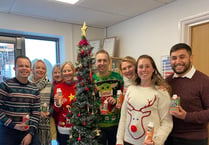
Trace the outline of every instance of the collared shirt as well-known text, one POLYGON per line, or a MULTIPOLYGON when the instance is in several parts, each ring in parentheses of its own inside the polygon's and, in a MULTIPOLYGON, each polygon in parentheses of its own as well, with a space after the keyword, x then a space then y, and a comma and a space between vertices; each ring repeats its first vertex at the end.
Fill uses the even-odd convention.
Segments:
POLYGON ((196 70, 194 66, 193 65, 189 72, 182 76, 179 76, 175 73, 174 72, 173 78, 182 77, 183 78, 187 78, 191 79, 193 76, 196 70))

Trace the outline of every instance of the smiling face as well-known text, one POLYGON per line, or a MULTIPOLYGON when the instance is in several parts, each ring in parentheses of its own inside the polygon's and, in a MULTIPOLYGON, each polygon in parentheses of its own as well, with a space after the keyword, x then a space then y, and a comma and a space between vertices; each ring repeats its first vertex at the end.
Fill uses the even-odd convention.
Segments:
POLYGON ((98 53, 96 56, 96 64, 95 62, 96 66, 96 67, 98 71, 100 74, 101 75, 106 75, 108 73, 109 61, 107 54, 103 53, 98 53))
POLYGON ((16 73, 16 77, 20 82, 25 83, 28 81, 28 76, 30 75, 31 71, 31 65, 29 60, 25 58, 19 58, 18 60, 17 58, 16 65, 14 68, 14 69, 16 73))
POLYGON ((149 58, 142 58, 138 60, 137 69, 137 74, 138 76, 141 80, 141 85, 150 85, 151 83, 152 75, 154 71, 155 71, 149 58))
POLYGON ((190 70, 192 65, 191 66, 192 60, 192 56, 190 56, 188 52, 187 53, 186 49, 179 49, 179 50, 172 52, 170 56, 170 60, 173 71, 179 76, 183 76, 184 75, 190 70))
POLYGON ((35 81, 36 81, 43 78, 44 77, 45 77, 47 69, 46 70, 46 66, 45 63, 41 61, 37 61, 34 65, 33 70, 34 77, 35 81))
POLYGON ((123 74, 126 78, 131 79, 135 76, 135 65, 127 61, 126 62, 122 62, 121 65, 121 70, 123 74))
POLYGON ((72 67, 68 64, 67 63, 63 66, 62 71, 62 75, 63 79, 65 82, 69 82, 73 81, 74 77, 74 71, 72 67))
POLYGON ((59 66, 55 66, 53 70, 52 77, 53 77, 53 81, 57 82, 61 82, 62 80, 60 68, 59 66))

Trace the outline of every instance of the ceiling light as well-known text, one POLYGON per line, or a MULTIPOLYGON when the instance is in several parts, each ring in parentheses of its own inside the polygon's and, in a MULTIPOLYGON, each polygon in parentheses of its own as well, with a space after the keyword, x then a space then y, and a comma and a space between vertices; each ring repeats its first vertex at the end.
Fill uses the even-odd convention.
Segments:
POLYGON ((73 4, 77 3, 79 0, 55 0, 57 1, 66 3, 73 4))

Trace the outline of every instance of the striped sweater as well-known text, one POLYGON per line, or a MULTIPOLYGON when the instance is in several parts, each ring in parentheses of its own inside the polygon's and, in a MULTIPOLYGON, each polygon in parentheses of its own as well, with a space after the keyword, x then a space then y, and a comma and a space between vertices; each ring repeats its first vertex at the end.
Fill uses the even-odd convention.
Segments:
POLYGON ((36 133, 35 132, 37 128, 40 116, 40 97, 38 88, 33 85, 29 82, 26 84, 19 82, 16 78, 12 78, 0 84, 0 123, 7 127, 12 128, 14 128, 16 124, 18 124, 22 122, 22 117, 28 114, 30 115, 29 126, 30 124, 30 132, 36 133))

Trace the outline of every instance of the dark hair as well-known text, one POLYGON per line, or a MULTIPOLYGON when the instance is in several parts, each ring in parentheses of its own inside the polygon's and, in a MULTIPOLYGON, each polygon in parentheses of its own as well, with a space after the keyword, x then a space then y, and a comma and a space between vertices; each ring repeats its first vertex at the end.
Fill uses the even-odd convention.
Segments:
POLYGON ((110 57, 108 52, 106 50, 102 49, 101 49, 97 51, 95 55, 96 56, 101 53, 106 54, 108 58, 108 61, 110 61, 110 57))
POLYGON ((171 54, 171 53, 181 49, 185 49, 191 57, 192 53, 192 50, 190 46, 185 43, 177 43, 179 44, 175 44, 175 45, 171 47, 170 52, 170 56, 171 54))
MULTIPOLYGON (((151 64, 154 69, 154 71, 151 78, 152 85, 155 87, 156 86, 162 86, 168 90, 169 93, 170 91, 170 87, 166 82, 164 78, 162 76, 158 70, 156 65, 152 57, 148 55, 142 55, 137 59, 136 68, 135 70, 136 74, 137 74, 138 66, 138 64, 139 60, 145 58, 150 60, 151 64)), ((138 75, 137 75, 135 81, 136 83, 136 85, 140 85, 141 84, 141 80, 138 75)))
POLYGON ((16 64, 18 60, 19 59, 27 59, 29 62, 31 67, 31 62, 29 58, 26 56, 19 55, 21 56, 17 56, 15 59, 15 66, 16 68, 16 64))

